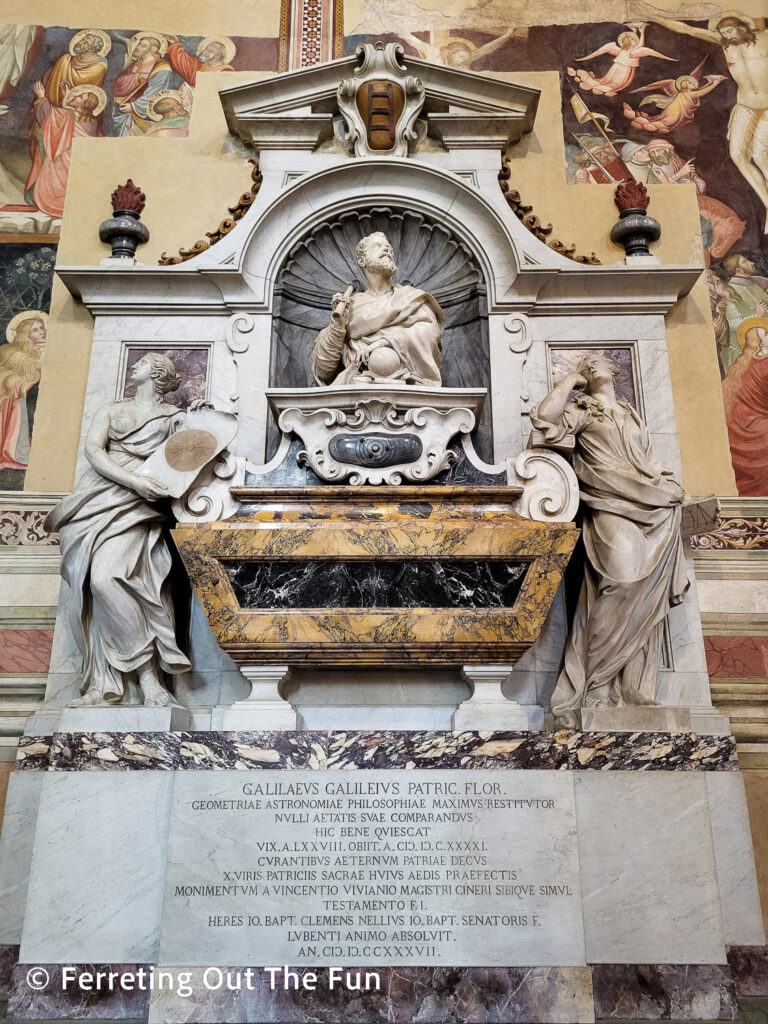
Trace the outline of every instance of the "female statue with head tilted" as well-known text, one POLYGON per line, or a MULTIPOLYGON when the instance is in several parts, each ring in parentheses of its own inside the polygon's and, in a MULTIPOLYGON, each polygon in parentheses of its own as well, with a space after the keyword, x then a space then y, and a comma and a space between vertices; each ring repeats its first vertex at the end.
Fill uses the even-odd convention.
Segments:
MULTIPOLYGON (((159 353, 146 354, 132 367, 131 376, 136 385, 135 397, 106 404, 96 412, 85 442, 85 454, 89 464, 72 494, 49 513, 45 528, 60 535, 63 577, 71 589, 70 624, 83 660, 82 695, 72 706, 122 702, 130 679, 137 680, 146 705, 168 705, 172 698, 161 682, 161 673, 172 675, 185 672, 192 666, 176 643, 173 611, 167 584, 172 560, 161 531, 166 517, 154 502, 168 496, 162 482, 139 472, 143 464, 185 420, 185 412, 165 401, 165 395, 177 389, 181 381, 171 360, 159 353)), ((206 403, 195 402, 190 409, 206 403)))
POLYGON ((633 408, 616 397, 614 383, 619 369, 606 357, 596 354, 583 359, 576 372, 569 374, 532 410, 532 425, 544 433, 545 444, 560 446, 570 438, 574 446, 573 467, 580 482, 586 562, 584 580, 561 672, 552 699, 552 710, 561 725, 577 726, 579 708, 654 703, 661 653, 663 622, 670 608, 681 602, 689 586, 680 531, 684 492, 674 475, 656 463, 647 428, 633 408), (585 392, 572 401, 570 396, 574 389, 585 392))

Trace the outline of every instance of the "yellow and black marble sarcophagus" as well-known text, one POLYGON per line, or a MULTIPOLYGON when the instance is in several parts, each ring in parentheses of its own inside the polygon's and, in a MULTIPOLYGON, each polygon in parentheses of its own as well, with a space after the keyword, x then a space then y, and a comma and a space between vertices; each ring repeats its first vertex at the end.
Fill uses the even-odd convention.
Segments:
POLYGON ((522 518, 513 508, 521 492, 517 487, 398 486, 372 487, 318 486, 299 488, 240 488, 232 491, 241 504, 237 514, 223 522, 176 526, 173 536, 218 644, 239 664, 321 664, 326 666, 427 664, 514 663, 538 637, 579 533, 572 523, 542 523, 522 518))

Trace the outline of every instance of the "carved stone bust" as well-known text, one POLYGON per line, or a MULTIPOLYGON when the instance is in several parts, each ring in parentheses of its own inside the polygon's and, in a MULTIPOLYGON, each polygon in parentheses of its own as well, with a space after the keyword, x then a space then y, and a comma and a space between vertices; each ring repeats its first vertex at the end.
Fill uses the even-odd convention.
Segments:
POLYGON ((354 294, 352 285, 342 294, 333 295, 330 324, 317 335, 312 352, 312 371, 315 382, 320 385, 395 383, 431 386, 441 386, 443 312, 434 297, 416 287, 391 283, 397 269, 391 244, 383 232, 376 232, 361 239, 355 250, 355 258, 369 285, 365 291, 354 294))

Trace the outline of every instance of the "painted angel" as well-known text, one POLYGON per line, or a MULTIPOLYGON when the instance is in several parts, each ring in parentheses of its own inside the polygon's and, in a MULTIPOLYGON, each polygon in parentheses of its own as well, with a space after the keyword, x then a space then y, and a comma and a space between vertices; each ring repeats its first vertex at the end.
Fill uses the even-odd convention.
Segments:
POLYGON ((690 74, 673 79, 660 80, 632 90, 632 93, 649 92, 654 89, 662 90, 644 98, 636 111, 627 103, 623 104, 624 115, 631 120, 631 126, 636 129, 666 135, 692 122, 699 107, 701 97, 715 89, 727 77, 722 75, 705 75, 705 85, 701 85, 701 73, 706 57, 690 74), (655 105, 661 112, 654 115, 645 114, 640 108, 646 105, 655 105))
POLYGON ((601 77, 597 77, 590 71, 568 67, 567 72, 578 84, 582 90, 608 96, 614 96, 628 88, 633 81, 642 57, 652 57, 672 61, 678 59, 669 57, 645 45, 645 30, 648 23, 627 23, 630 30, 619 35, 617 42, 608 43, 589 54, 576 60, 583 61, 591 60, 603 54, 610 54, 614 59, 607 73, 601 77))

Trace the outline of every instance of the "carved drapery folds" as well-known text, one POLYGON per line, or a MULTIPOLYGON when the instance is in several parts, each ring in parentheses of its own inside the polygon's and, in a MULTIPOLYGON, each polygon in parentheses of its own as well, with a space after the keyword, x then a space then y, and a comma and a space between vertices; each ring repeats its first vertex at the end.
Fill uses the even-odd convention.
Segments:
POLYGON ((262 179, 258 164, 255 160, 249 160, 253 166, 251 174, 252 185, 249 191, 241 195, 236 204, 228 208, 230 216, 223 219, 216 230, 212 232, 206 232, 207 241, 199 240, 188 249, 180 248, 178 256, 170 256, 164 251, 158 261, 159 265, 166 266, 176 265, 184 262, 205 251, 229 233, 243 217, 252 204, 261 187, 262 179))
MULTIPOLYGON (((415 210, 375 207, 365 210, 352 210, 317 225, 291 251, 278 279, 270 373, 270 385, 295 388, 308 387, 314 384, 306 357, 318 332, 326 326, 333 295, 344 292, 351 283, 362 292, 367 285, 354 256, 355 245, 365 236, 381 230, 392 243, 398 268, 395 280, 401 284, 411 284, 433 296, 444 312, 442 379, 445 387, 463 387, 469 382, 484 389, 490 386, 485 280, 471 250, 449 230, 415 210)), ((486 458, 491 456, 490 402, 480 416, 474 436, 478 451, 486 458)), ((270 453, 275 451, 279 439, 276 425, 270 424, 270 453)))

